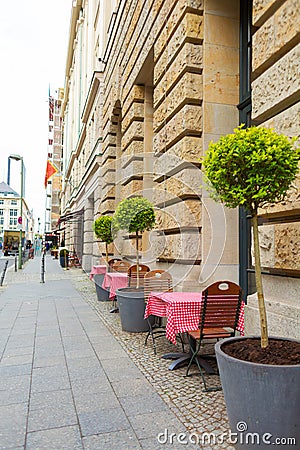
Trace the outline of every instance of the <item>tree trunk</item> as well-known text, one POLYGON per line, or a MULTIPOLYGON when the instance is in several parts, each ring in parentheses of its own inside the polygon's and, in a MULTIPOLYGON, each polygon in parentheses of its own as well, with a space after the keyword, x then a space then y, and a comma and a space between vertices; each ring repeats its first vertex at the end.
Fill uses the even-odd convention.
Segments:
POLYGON ((138 231, 136 231, 136 257, 137 273, 137 283, 136 287, 139 288, 139 258, 138 241, 138 231))
POLYGON ((108 245, 109 244, 105 243, 106 255, 106 262, 108 266, 108 245))
POLYGON ((257 210, 258 209, 254 209, 252 217, 253 221, 253 228, 254 248, 255 270, 256 285, 258 301, 259 313, 260 318, 261 340, 261 347, 265 349, 268 345, 268 336, 267 321, 263 290, 261 270, 260 250, 259 245, 258 223, 257 210))

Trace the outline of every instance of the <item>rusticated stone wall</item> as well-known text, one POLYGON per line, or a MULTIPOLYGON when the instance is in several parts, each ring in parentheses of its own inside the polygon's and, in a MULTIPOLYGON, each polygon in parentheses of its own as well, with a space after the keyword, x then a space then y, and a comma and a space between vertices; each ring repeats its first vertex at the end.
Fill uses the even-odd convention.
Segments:
MULTIPOLYGON (((239 1, 233 0, 222 2, 199 0, 154 0, 148 2, 138 1, 126 2, 115 36, 103 77, 104 85, 103 119, 102 196, 99 207, 102 213, 107 213, 117 206, 119 200, 134 195, 143 195, 153 201, 157 210, 157 229, 151 236, 152 266, 169 267, 176 264, 175 272, 185 264, 190 275, 181 279, 178 287, 198 288, 204 249, 205 260, 209 260, 209 236, 213 236, 211 218, 207 216, 207 207, 202 205, 202 179, 199 160, 210 140, 218 138, 222 132, 230 132, 238 122, 238 59, 239 1), (118 103, 119 107, 118 116, 115 110, 118 103), (203 225, 203 214, 207 219, 203 225), (111 189, 113 182, 116 189, 111 189)), ((233 226, 219 246, 233 249, 226 252, 226 263, 231 267, 229 277, 237 281, 237 255, 236 246, 231 240, 236 240, 236 220, 228 220, 233 226)), ((127 254, 134 247, 126 239, 122 244, 122 251, 127 254)), ((215 266, 204 282, 214 273, 215 266)))
MULTIPOLYGON (((290 137, 299 135, 300 122, 300 30, 299 2, 295 0, 253 0, 253 24, 256 30, 253 36, 252 113, 252 119, 255 124, 273 128, 277 132, 285 134, 290 137)), ((270 275, 263 274, 263 284, 267 307, 268 322, 270 334, 275 335, 289 336, 299 338, 299 321, 300 313, 298 297, 300 266, 299 227, 300 195, 299 191, 300 183, 299 177, 293 184, 285 200, 278 204, 270 204, 260 210, 262 224, 259 231, 260 241, 261 258, 264 271, 270 275)), ((255 296, 250 296, 245 317, 247 333, 255 333, 259 331, 257 305, 255 296)))
MULTIPOLYGON (((298 0, 288 0, 284 1, 254 1, 254 9, 253 24, 257 29, 253 37, 253 76, 252 91, 253 101, 252 118, 255 123, 274 128, 277 132, 292 136, 299 136, 300 122, 300 21, 298 0)), ((295 242, 299 233, 300 187, 299 177, 293 184, 285 200, 278 204, 267 205, 260 213, 262 218, 266 218, 270 222, 277 220, 273 226, 263 225, 260 232, 264 242, 267 238, 272 244, 268 252, 261 243, 264 266, 268 268, 282 268, 292 271, 300 272, 299 249, 295 242)))

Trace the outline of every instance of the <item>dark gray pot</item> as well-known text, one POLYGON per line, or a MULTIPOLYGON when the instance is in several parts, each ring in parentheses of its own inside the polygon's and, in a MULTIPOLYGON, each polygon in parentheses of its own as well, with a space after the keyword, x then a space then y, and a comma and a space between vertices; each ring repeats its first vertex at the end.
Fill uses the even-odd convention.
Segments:
POLYGON ((148 322, 144 318, 145 309, 144 290, 143 288, 135 289, 137 288, 121 288, 116 291, 117 302, 118 304, 122 328, 123 331, 134 332, 145 332, 149 331, 149 327, 148 322))
POLYGON ((69 257, 67 256, 60 256, 60 263, 61 267, 66 268, 64 267, 68 267, 69 257))
POLYGON ((215 345, 215 349, 225 400, 229 421, 232 433, 238 433, 234 436, 236 449, 262 450, 272 448, 272 444, 278 449, 295 448, 300 445, 299 415, 300 395, 300 365, 287 366, 260 364, 243 361, 232 357, 223 352, 222 346, 232 341, 245 339, 245 337, 233 337, 219 342, 215 345), (276 438, 294 438, 298 444, 288 445, 275 445, 276 438))
POLYGON ((95 284, 98 301, 108 301, 109 299, 109 290, 103 289, 102 286, 105 274, 94 274, 93 277, 95 284))

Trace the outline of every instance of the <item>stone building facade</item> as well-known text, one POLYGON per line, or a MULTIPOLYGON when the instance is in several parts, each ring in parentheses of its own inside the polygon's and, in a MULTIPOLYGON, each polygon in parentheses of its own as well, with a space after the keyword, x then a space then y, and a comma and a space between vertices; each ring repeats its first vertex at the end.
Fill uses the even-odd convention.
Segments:
MULTIPOLYGON (((200 159, 210 142, 229 132, 241 122, 272 126, 289 135, 296 134, 299 106, 299 81, 296 55, 299 50, 299 28, 293 26, 299 20, 293 0, 280 1, 196 0, 103 1, 95 0, 78 0, 73 2, 66 70, 65 97, 62 106, 64 125, 62 212, 66 219, 66 245, 82 245, 82 265, 88 272, 101 255, 92 228, 93 220, 101 214, 113 214, 120 199, 141 194, 155 203, 157 221, 156 229, 146 235, 141 243, 142 258, 148 265, 167 269, 172 273, 177 290, 199 290, 215 280, 228 279, 238 282, 242 275, 247 293, 253 293, 247 275, 251 264, 249 223, 245 225, 238 211, 228 210, 209 197, 202 179, 200 159), (251 72, 251 41, 253 51, 251 72)), ((272 211, 261 211, 264 221, 262 246, 273 241, 265 258, 274 265, 291 263, 284 240, 288 241, 286 216, 293 235, 297 227, 297 207, 292 194, 285 205, 271 207, 272 211), (276 224, 269 221, 271 216, 277 219, 276 224)), ((268 287, 282 282, 292 293, 298 285, 299 262, 294 261, 292 278, 287 272, 266 277, 267 294, 277 304, 286 303, 281 295, 279 299, 268 287)), ((116 240, 110 251, 130 258, 135 253, 130 237, 125 235, 116 240)), ((256 327, 256 312, 251 303, 248 316, 252 328, 256 327)), ((289 314, 297 310, 296 301, 291 300, 289 314)))
POLYGON ((57 172, 46 181, 46 191, 45 227, 45 232, 51 232, 56 229, 58 220, 60 219, 60 202, 61 184, 62 186, 61 177, 62 147, 62 129, 61 104, 64 97, 64 92, 62 88, 57 90, 57 97, 49 96, 49 107, 48 138, 48 148, 47 161, 50 161, 53 165, 57 172))

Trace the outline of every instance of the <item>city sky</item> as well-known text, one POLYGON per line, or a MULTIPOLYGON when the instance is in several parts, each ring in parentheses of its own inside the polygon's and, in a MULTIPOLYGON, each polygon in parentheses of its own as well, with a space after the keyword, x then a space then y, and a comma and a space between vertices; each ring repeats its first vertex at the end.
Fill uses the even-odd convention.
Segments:
MULTIPOLYGON (((48 95, 50 86, 51 95, 55 96, 55 91, 60 87, 64 87, 64 77, 72 0, 53 0, 49 1, 33 0, 16 0, 12 2, 5 1, 1 6, 0 25, 0 55, 1 65, 0 78, 1 94, 0 123, 0 181, 7 181, 7 167, 8 155, 17 154, 23 157, 26 172, 25 189, 25 199, 29 208, 33 210, 35 221, 35 231, 37 231, 38 216, 41 221, 41 231, 44 231, 45 207, 45 192, 44 185, 48 148, 48 95)), ((20 162, 11 160, 10 186, 20 194, 20 162)))

